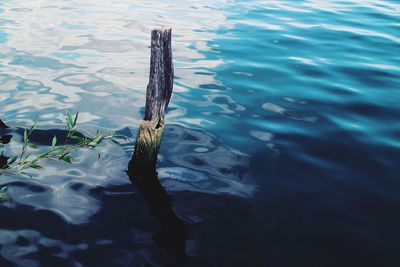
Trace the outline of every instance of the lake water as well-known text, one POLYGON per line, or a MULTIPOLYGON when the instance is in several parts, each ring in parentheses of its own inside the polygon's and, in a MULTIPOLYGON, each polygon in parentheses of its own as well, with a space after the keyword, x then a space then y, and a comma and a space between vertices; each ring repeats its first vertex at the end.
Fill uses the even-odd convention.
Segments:
MULTIPOLYGON (((130 135, 132 141, 121 146, 105 143, 98 149, 76 151, 72 164, 46 160, 43 170, 30 170, 31 178, 15 175, 0 176, 0 187, 7 186, 14 203, 3 202, 0 207, 0 266, 159 266, 176 265, 176 260, 167 248, 154 241, 154 235, 162 227, 150 211, 144 196, 129 180, 125 173, 143 111, 149 67, 150 30, 164 25, 173 28, 173 50, 175 69, 174 93, 166 116, 167 120, 158 161, 159 180, 171 199, 175 214, 184 222, 187 233, 185 266, 400 266, 400 2, 393 0, 227 1, 223 0, 183 1, 118 1, 0 0, 0 118, 12 128, 29 127, 37 120, 43 135, 39 134, 38 140, 50 145, 45 136, 65 127, 64 110, 79 111, 78 127, 83 134, 93 135, 98 128, 130 135)), ((0 149, 8 156, 17 154, 22 144, 21 131, 14 130, 11 142, 0 149)))

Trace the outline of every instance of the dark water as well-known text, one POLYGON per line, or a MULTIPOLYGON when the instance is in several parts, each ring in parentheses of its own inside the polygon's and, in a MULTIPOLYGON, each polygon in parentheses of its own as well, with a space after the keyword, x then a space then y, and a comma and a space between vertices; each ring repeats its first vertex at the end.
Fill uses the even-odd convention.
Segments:
MULTIPOLYGON (((150 29, 164 24, 173 28, 175 84, 159 156, 159 184, 155 181, 150 187, 160 192, 160 199, 142 192, 148 187, 131 184, 125 173, 133 148, 132 143, 121 146, 105 143, 97 150, 75 152, 73 165, 57 162, 46 162, 44 170, 31 171, 33 179, 17 176, 1 176, 0 187, 7 186, 15 204, 2 203, 0 207, 0 266, 177 266, 176 254, 168 244, 159 241, 160 233, 180 239, 183 227, 187 233, 185 266, 400 266, 400 105, 400 4, 396 1, 322 1, 151 1, 0 1, 0 118, 13 128, 28 127, 36 120, 42 132, 38 132, 36 140, 45 144, 56 130, 64 129, 64 109, 80 110, 79 128, 83 134, 91 135, 99 128, 131 135, 133 141, 142 117, 149 64, 150 29), (172 204, 160 207, 169 210, 184 223, 155 216, 159 203, 168 203, 168 195, 172 204)), ((0 148, 9 156, 21 149, 21 130, 8 130, 13 136, 10 143, 0 148)))

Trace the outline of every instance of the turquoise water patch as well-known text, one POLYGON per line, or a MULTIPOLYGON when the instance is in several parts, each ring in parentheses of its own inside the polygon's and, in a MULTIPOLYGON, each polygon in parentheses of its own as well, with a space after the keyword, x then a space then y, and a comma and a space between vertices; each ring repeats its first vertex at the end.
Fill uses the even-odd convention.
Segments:
POLYGON ((7 39, 7 37, 6 33, 0 30, 0 43, 6 43, 7 39))

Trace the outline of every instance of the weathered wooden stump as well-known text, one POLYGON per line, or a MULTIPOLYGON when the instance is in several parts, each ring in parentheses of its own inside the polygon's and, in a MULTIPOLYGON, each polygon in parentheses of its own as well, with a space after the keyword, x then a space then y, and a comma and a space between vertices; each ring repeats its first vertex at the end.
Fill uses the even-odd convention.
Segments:
POLYGON ((160 231, 152 236, 154 241, 172 255, 178 263, 182 261, 186 258, 186 229, 182 220, 176 216, 173 211, 170 198, 158 180, 156 168, 157 162, 157 157, 161 141, 162 133, 165 123, 164 117, 172 94, 173 84, 173 70, 171 40, 171 29, 157 29, 152 31, 151 36, 151 51, 149 83, 147 87, 144 119, 140 124, 139 131, 137 135, 134 152, 129 164, 127 173, 131 181, 138 189, 145 199, 149 207, 151 214, 156 217, 161 227, 160 231))
POLYGON ((139 132, 137 136, 133 157, 130 163, 131 176, 142 176, 136 172, 144 170, 148 171, 151 170, 155 172, 157 156, 161 140, 164 123, 165 112, 168 106, 172 94, 173 84, 173 70, 171 40, 171 29, 154 29, 151 34, 151 49, 150 68, 149 83, 147 87, 144 119, 140 124, 139 132))
POLYGON ((165 117, 165 112, 167 108, 172 94, 174 73, 173 69, 171 39, 171 29, 157 29, 152 31, 151 36, 151 47, 150 70, 149 83, 147 87, 146 98, 146 107, 144 120, 161 120, 165 117))

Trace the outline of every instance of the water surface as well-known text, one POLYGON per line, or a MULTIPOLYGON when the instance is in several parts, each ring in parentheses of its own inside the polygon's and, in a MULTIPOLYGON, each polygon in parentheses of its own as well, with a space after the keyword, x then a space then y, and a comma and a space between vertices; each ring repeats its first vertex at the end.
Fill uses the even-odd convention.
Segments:
MULTIPOLYGON (((126 134, 134 140, 142 115, 148 78, 150 29, 164 25, 173 27, 173 49, 175 69, 174 93, 168 110, 159 159, 159 180, 171 198, 174 213, 186 223, 188 266, 399 266, 400 212, 400 121, 400 4, 396 1, 325 1, 321 0, 299 1, 150 1, 40 1, 0 0, 0 118, 12 127, 29 127, 36 119, 43 130, 64 129, 64 109, 81 112, 78 124, 82 133, 91 135, 99 128, 126 134)), ((7 186, 15 205, 4 203, 0 206, 0 266, 162 266, 175 261, 168 252, 153 241, 153 235, 161 226, 150 213, 145 198, 124 174, 133 149, 133 143, 122 146, 106 144, 94 151, 77 151, 73 165, 46 161, 44 170, 32 171, 32 179, 16 176, 1 176, 0 187, 7 186)), ((21 148, 21 137, 17 130, 9 144, 2 147, 5 155, 11 155, 21 148)))

